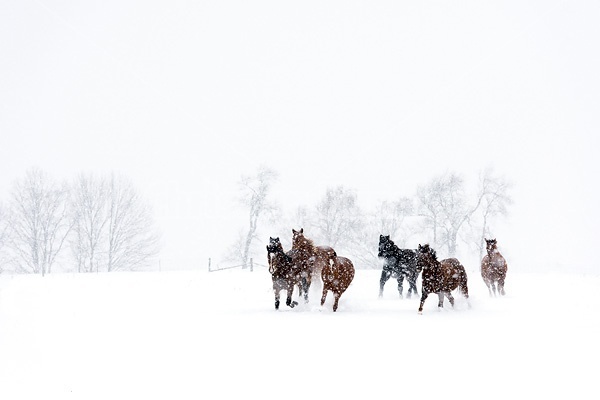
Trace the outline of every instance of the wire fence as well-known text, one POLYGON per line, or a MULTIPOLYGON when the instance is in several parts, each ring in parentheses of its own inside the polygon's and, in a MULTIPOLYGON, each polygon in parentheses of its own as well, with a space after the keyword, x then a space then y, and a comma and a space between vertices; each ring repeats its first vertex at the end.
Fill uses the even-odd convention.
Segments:
POLYGON ((250 258, 249 263, 248 265, 243 264, 230 266, 214 266, 213 267, 211 258, 209 258, 208 261, 208 271, 210 272, 214 272, 232 269, 239 268, 244 269, 242 268, 247 268, 251 272, 253 272, 255 267, 266 268, 268 268, 268 266, 263 264, 257 263, 254 262, 252 258, 250 258))

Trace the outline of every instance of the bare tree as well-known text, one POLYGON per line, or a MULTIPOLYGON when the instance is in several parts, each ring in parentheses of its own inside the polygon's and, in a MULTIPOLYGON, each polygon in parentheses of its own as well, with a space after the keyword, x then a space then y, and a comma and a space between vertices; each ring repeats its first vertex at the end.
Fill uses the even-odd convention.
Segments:
POLYGON ((482 259, 485 251, 485 237, 490 234, 489 227, 490 220, 499 215, 506 215, 508 207, 513 201, 509 193, 512 184, 502 177, 497 177, 493 175, 493 170, 488 167, 480 176, 480 185, 479 192, 482 197, 482 201, 480 209, 481 224, 480 227, 480 233, 477 238, 476 245, 479 251, 479 259, 482 259))
POLYGON ((8 233, 10 224, 9 223, 7 214, 4 209, 1 203, 0 205, 0 273, 2 272, 6 263, 5 248, 6 250, 6 243, 8 239, 8 233))
POLYGON ((105 263, 106 249, 102 248, 106 240, 107 233, 105 229, 108 223, 108 185, 105 179, 99 178, 92 175, 80 174, 73 185, 72 204, 73 232, 71 236, 71 248, 77 264, 77 272, 98 272, 101 265, 105 263))
POLYGON ((390 235, 397 244, 401 244, 405 235, 402 231, 405 227, 404 222, 406 218, 414 213, 413 200, 405 197, 395 201, 382 201, 378 205, 374 216, 377 228, 376 237, 379 237, 379 234, 390 235))
POLYGON ((469 203, 465 190, 463 178, 455 174, 451 174, 434 178, 429 184, 418 189, 418 197, 421 207, 421 215, 425 217, 428 225, 432 231, 434 246, 446 246, 447 250, 449 256, 455 256, 457 249, 458 233, 463 226, 478 209, 480 207, 483 197, 483 193, 479 193, 474 202, 469 203))
POLYGON ((356 236, 352 249, 352 254, 357 264, 369 268, 381 268, 381 262, 378 257, 378 243, 380 234, 388 235, 392 236, 398 245, 403 245, 410 234, 409 228, 405 222, 407 217, 413 215, 413 201, 409 198, 403 197, 396 201, 382 201, 378 203, 374 211, 370 213, 362 215, 362 227, 357 230, 354 235, 356 236))
POLYGON ((265 166, 261 166, 255 175, 249 176, 242 176, 239 184, 241 188, 241 196, 239 200, 248 209, 248 220, 249 224, 247 233, 241 242, 241 261, 244 268, 249 266, 250 255, 252 243, 256 237, 258 222, 261 216, 274 212, 276 207, 268 201, 268 197, 272 184, 277 178, 277 173, 273 170, 265 166))
POLYGON ((11 234, 10 247, 15 256, 16 270, 43 274, 50 273, 58 255, 71 228, 67 214, 66 208, 68 192, 67 186, 54 183, 40 169, 30 169, 24 179, 15 183, 12 194, 11 211, 11 234))
POLYGON ((419 204, 420 214, 418 215, 425 217, 425 223, 427 228, 431 230, 433 237, 433 247, 438 248, 438 230, 441 223, 443 208, 440 196, 444 189, 444 185, 441 177, 436 177, 427 185, 418 187, 417 192, 417 200, 419 204))
POLYGON ((339 186, 335 188, 328 188, 324 196, 316 207, 316 216, 315 221, 317 230, 324 245, 331 246, 335 248, 343 243, 345 247, 349 248, 358 240, 358 233, 363 228, 362 217, 362 213, 358 205, 357 196, 353 191, 343 186, 339 186))
POLYGON ((107 239, 106 249, 107 265, 107 272, 122 270, 134 270, 146 265, 159 251, 159 237, 154 226, 153 218, 148 205, 144 203, 130 181, 125 178, 112 174, 107 184, 107 227, 106 231, 107 239))

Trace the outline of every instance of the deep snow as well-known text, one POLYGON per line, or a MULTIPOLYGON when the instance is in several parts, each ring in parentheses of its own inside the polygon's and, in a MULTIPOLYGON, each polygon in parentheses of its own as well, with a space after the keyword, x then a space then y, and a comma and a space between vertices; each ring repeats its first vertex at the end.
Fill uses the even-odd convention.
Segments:
POLYGON ((251 272, 247 270, 87 274, 73 274, 0 276, 0 399, 64 398, 69 399, 161 398, 352 399, 444 398, 594 398, 597 394, 596 377, 600 332, 600 276, 508 272, 506 298, 491 298, 477 271, 469 271, 470 307, 458 296, 456 309, 437 310, 437 296, 429 295, 423 315, 417 315, 418 299, 398 299, 395 281, 388 281, 383 298, 378 298, 379 270, 358 270, 353 283, 341 299, 339 311, 333 314, 331 293, 324 307, 318 306, 319 294, 312 290, 310 303, 275 311, 269 273, 263 267, 251 272))

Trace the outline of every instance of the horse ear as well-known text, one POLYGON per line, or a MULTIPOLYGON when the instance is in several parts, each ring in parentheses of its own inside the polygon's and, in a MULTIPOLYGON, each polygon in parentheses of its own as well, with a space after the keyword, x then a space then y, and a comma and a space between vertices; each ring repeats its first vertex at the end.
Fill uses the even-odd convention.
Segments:
POLYGON ((301 234, 303 234, 303 228, 301 228, 300 231, 301 234))
POLYGON ((294 230, 292 227, 292 233, 295 234, 296 234, 295 228, 294 230))

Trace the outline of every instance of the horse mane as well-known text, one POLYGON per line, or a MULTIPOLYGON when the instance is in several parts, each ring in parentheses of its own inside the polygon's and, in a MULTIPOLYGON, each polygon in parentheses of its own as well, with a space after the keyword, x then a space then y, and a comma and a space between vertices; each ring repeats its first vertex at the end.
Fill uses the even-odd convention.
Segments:
POLYGON ((423 245, 419 245, 418 247, 418 251, 423 254, 428 254, 436 261, 438 261, 436 251, 432 248, 431 248, 429 244, 425 244, 423 245))
POLYGON ((303 228, 299 231, 293 230, 294 236, 292 246, 293 250, 298 250, 310 253, 314 253, 316 247, 312 239, 306 238, 303 234, 303 228))

